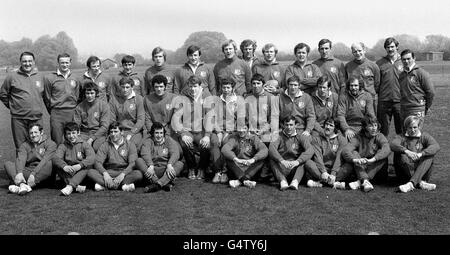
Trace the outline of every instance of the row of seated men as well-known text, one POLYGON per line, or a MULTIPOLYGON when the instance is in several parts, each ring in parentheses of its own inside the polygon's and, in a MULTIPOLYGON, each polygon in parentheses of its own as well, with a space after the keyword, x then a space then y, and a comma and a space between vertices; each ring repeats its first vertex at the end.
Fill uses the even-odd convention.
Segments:
POLYGON ((297 132, 297 121, 292 115, 283 119, 283 129, 274 133, 274 139, 267 146, 246 124, 238 126, 237 131, 224 142, 216 162, 208 162, 210 150, 205 142, 194 145, 193 141, 184 143, 182 154, 176 141, 166 134, 164 126, 156 121, 149 131, 150 135, 143 143, 139 153, 134 143, 127 139, 119 122, 114 122, 108 126, 108 138, 95 153, 93 148, 80 138, 80 127, 74 122, 66 123, 64 129, 65 141, 58 146, 44 134, 42 126, 38 124, 32 124, 29 128, 29 139, 21 145, 15 162, 5 162, 5 168, 11 182, 9 192, 21 195, 27 194, 50 178, 55 171, 67 185, 60 191, 64 195, 69 195, 74 191, 82 193, 87 189, 82 183, 86 177, 93 182, 95 191, 121 189, 129 192, 134 191, 137 185, 146 185, 145 192, 155 192, 160 190, 171 191, 174 186, 174 181, 184 169, 183 155, 189 164, 189 160, 199 161, 199 173, 194 177, 202 180, 200 169, 211 163, 215 172, 212 183, 228 183, 230 187, 236 188, 242 185, 253 189, 256 185, 255 178, 266 164, 274 175, 282 191, 289 189, 298 190, 300 183, 305 182, 307 187, 321 187, 325 185, 338 189, 363 189, 366 193, 374 189, 371 180, 386 181, 389 154, 393 151, 396 176, 404 184, 399 186, 400 192, 408 192, 418 188, 425 190, 435 190, 437 185, 429 182, 431 176, 434 156, 441 149, 433 137, 422 129, 422 118, 415 116, 406 117, 404 125, 406 133, 396 137, 390 144, 379 130, 379 124, 376 118, 367 117, 362 120, 362 129, 349 142, 335 128, 335 122, 331 117, 324 122, 324 133, 310 138, 297 132), (224 162, 226 171, 222 172, 216 165, 224 162), (189 158, 194 156, 196 148, 201 159, 189 158))

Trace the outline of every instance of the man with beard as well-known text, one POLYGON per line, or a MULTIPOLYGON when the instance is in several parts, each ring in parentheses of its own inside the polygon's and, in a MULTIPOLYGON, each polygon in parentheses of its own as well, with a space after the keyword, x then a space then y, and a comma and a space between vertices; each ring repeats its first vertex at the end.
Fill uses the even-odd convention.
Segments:
POLYGON ((387 140, 383 134, 379 132, 380 126, 376 118, 365 117, 362 122, 362 130, 343 148, 342 153, 343 158, 347 164, 344 165, 344 170, 345 172, 353 170, 356 174, 357 180, 348 184, 352 190, 358 189, 362 186, 364 191, 368 192, 374 189, 373 185, 371 184, 370 180, 374 179, 378 181, 384 181, 387 179, 388 157, 391 151, 387 140))
POLYGON ((323 75, 319 78, 317 82, 317 90, 313 93, 312 98, 316 120, 312 134, 316 136, 320 134, 320 135, 324 135, 324 131, 323 127, 326 120, 330 118, 335 119, 337 116, 338 99, 338 95, 334 92, 332 92, 332 86, 331 81, 328 76, 323 75))
POLYGON ((292 116, 288 116, 283 120, 284 127, 283 131, 279 134, 278 139, 270 143, 269 147, 270 165, 276 178, 279 182, 281 192, 290 188, 298 191, 298 186, 304 175, 304 164, 311 159, 314 153, 314 151, 310 144, 309 140, 297 133, 296 128, 296 119, 292 116))
POLYGON ((252 70, 253 75, 257 74, 261 74, 264 78, 266 82, 264 85, 264 89, 268 92, 277 95, 282 91, 282 87, 285 87, 283 83, 284 79, 285 71, 283 67, 277 62, 276 57, 278 50, 274 44, 270 43, 263 46, 262 52, 264 56, 264 59, 253 65, 252 70))
POLYGON ((318 77, 323 76, 318 66, 315 65, 308 62, 308 56, 310 51, 310 47, 304 43, 298 43, 294 48, 294 53, 296 57, 296 61, 292 64, 288 66, 286 70, 285 77, 286 81, 291 77, 295 76, 299 77, 300 81, 300 90, 301 90, 310 95, 316 90, 318 77))
POLYGON ((109 76, 101 70, 101 60, 96 56, 91 56, 87 59, 86 63, 88 70, 82 75, 81 79, 82 89, 84 89, 85 84, 90 81, 95 83, 98 87, 99 92, 98 94, 98 98, 107 102, 110 100, 112 87, 112 80, 110 76, 109 76))
POLYGON ((255 52, 257 47, 256 41, 249 39, 245 39, 247 40, 242 41, 240 45, 240 49, 242 53, 242 55, 241 59, 245 61, 251 69, 253 66, 258 60, 259 59, 255 56, 255 52))
POLYGON ((363 89, 364 83, 359 79, 361 78, 351 77, 347 82, 346 92, 339 97, 338 103, 337 118, 342 132, 349 141, 361 130, 361 122, 366 116, 371 118, 375 118, 375 114, 373 109, 372 96, 367 92, 363 89))
POLYGON ((340 93, 345 91, 345 73, 344 66, 343 62, 336 58, 332 57, 332 42, 328 39, 321 39, 318 44, 318 50, 320 54, 320 58, 314 61, 313 64, 317 65, 320 69, 322 74, 328 76, 331 83, 331 91, 339 95, 340 93))
POLYGON ((174 87, 175 73, 173 69, 166 64, 167 56, 165 50, 160 47, 157 47, 152 50, 152 58, 154 65, 148 68, 145 72, 144 78, 145 86, 145 95, 150 94, 153 90, 152 81, 153 77, 159 74, 165 76, 167 80, 166 91, 172 93, 174 92, 174 87))
POLYGON ((236 42, 232 40, 228 40, 222 44, 222 52, 224 53, 225 59, 221 60, 215 65, 213 70, 217 85, 221 79, 232 79, 236 83, 235 87, 235 91, 236 95, 242 96, 246 93, 251 93, 251 86, 250 82, 252 74, 249 65, 244 61, 236 56, 237 48, 236 42))

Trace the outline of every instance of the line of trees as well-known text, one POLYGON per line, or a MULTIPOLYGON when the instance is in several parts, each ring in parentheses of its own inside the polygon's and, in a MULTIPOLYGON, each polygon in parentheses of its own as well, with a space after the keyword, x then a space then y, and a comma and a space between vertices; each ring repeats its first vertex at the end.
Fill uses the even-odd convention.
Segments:
MULTIPOLYGON (((7 42, 0 39, 0 67, 9 66, 19 66, 19 61, 18 57, 22 51, 32 51, 36 57, 36 64, 39 70, 55 70, 56 66, 56 56, 63 52, 69 53, 72 57, 72 64, 73 68, 84 67, 84 63, 79 63, 78 51, 73 42, 66 32, 62 31, 53 37, 47 35, 41 36, 34 42, 28 38, 23 38, 22 40, 14 42, 7 42)), ((201 31, 190 34, 181 47, 174 51, 166 49, 168 64, 183 64, 187 61, 186 52, 187 47, 194 44, 201 47, 203 61, 209 63, 214 63, 222 59, 221 44, 228 39, 223 33, 210 31, 201 31)), ((440 51, 444 52, 444 60, 450 60, 450 38, 442 35, 428 35, 422 42, 417 36, 405 34, 393 35, 400 43, 399 49, 402 50, 408 48, 418 53, 428 51, 440 51)), ((344 61, 348 61, 353 58, 351 52, 350 47, 341 42, 333 42, 333 49, 334 56, 344 61)), ((385 38, 378 40, 374 46, 368 49, 366 55, 369 59, 373 60, 377 59, 386 54, 383 46, 385 38)), ((152 64, 151 56, 144 57, 140 54, 132 54, 136 59, 137 65, 143 65, 148 66, 152 64)), ((277 56, 278 61, 293 61, 295 58, 293 52, 286 52, 280 51, 277 56)), ((319 57, 316 45, 310 45, 312 49, 309 57, 310 61, 319 57)), ((122 57, 128 53, 117 53, 112 58, 120 64, 122 57)), ((262 56, 261 49, 264 44, 269 42, 258 43, 257 55, 262 56)), ((421 55, 417 54, 418 60, 421 60, 421 55)), ((277 44, 274 40, 272 43, 277 44)))

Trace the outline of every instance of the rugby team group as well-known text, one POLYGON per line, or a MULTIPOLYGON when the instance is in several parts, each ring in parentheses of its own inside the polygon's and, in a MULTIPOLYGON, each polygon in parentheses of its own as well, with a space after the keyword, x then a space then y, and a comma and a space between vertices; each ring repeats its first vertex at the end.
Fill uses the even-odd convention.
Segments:
POLYGON ((145 186, 144 192, 172 191, 177 177, 184 176, 194 180, 206 180, 216 184, 224 183, 233 188, 241 186, 254 188, 258 182, 277 182, 280 190, 298 190, 300 184, 311 188, 327 186, 332 188, 371 191, 377 183, 386 182, 388 177, 388 156, 393 152, 395 175, 399 182, 398 190, 405 193, 415 189, 436 190, 436 184, 430 183, 434 156, 441 149, 433 137, 422 129, 425 118, 433 102, 434 88, 429 74, 415 62, 415 53, 408 49, 399 52, 399 42, 391 37, 385 40, 386 55, 374 63, 365 57, 366 47, 360 42, 352 44, 351 48, 354 59, 345 64, 332 56, 332 42, 326 38, 318 42, 320 58, 312 62, 307 59, 311 48, 305 43, 298 43, 293 50, 297 61, 286 67, 277 62, 277 47, 270 42, 262 48, 263 60, 255 56, 256 42, 247 38, 240 45, 241 57, 235 40, 228 40, 222 44, 223 58, 213 68, 201 61, 201 48, 194 44, 187 48, 187 63, 177 68, 166 65, 166 52, 159 46, 152 51, 153 66, 149 67, 142 78, 135 71, 135 58, 129 55, 122 57, 122 70, 116 75, 109 75, 102 71, 101 60, 93 55, 86 61, 87 71, 79 77, 71 73, 71 56, 65 52, 57 56, 57 71, 44 75, 35 68, 35 56, 31 51, 20 54, 20 69, 6 77, 0 90, 0 99, 11 112, 11 128, 16 150, 16 160, 3 163, 10 181, 9 192, 24 195, 37 188, 64 182, 61 194, 68 195, 75 191, 81 193, 91 186, 96 191, 116 189, 132 192, 140 185, 145 186), (44 134, 42 118, 45 107, 50 116, 50 137, 44 134), (387 139, 392 118, 394 123, 396 136, 390 143, 387 139))

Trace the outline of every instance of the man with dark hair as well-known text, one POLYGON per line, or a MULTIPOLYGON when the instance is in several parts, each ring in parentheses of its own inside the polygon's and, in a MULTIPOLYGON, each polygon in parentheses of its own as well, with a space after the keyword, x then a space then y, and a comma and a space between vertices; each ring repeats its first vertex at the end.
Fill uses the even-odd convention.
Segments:
POLYGON ((32 188, 51 177, 52 173, 52 158, 56 150, 56 144, 44 134, 43 127, 39 124, 35 123, 28 126, 28 140, 21 144, 18 150, 15 163, 7 161, 4 166, 7 174, 12 184, 8 188, 10 192, 15 194, 24 195, 32 191, 32 188))
POLYGON ((65 123, 64 129, 65 137, 65 141, 61 144, 58 147, 52 161, 57 173, 66 184, 66 187, 61 190, 61 193, 66 196, 70 195, 75 190, 80 193, 84 193, 86 186, 80 185, 86 176, 89 170, 94 166, 95 160, 95 153, 92 147, 88 143, 83 141, 80 137, 80 127, 74 122, 65 123))
POLYGON ((262 52, 264 56, 264 60, 260 61, 257 63, 253 64, 252 70, 252 74, 261 74, 264 78, 266 82, 264 85, 264 89, 268 92, 273 94, 278 95, 284 86, 284 81, 285 69, 277 62, 276 57, 278 50, 276 46, 272 43, 268 43, 262 48, 262 52))
POLYGON ((166 64, 167 59, 167 55, 164 49, 160 47, 157 47, 152 50, 152 58, 154 65, 148 68, 145 72, 144 78, 145 84, 145 95, 149 94, 154 91, 152 84, 152 80, 155 75, 161 75, 165 76, 167 80, 166 91, 172 93, 176 92, 174 90, 175 70, 166 64))
POLYGON ((171 191, 173 186, 173 182, 180 173, 183 168, 183 162, 179 161, 181 152, 178 149, 177 142, 167 135, 163 124, 155 121, 149 131, 151 137, 144 141, 140 154, 142 156, 136 160, 136 166, 143 174, 146 180, 150 183, 146 188, 146 192, 155 192, 160 190, 171 191))
POLYGON ((200 46, 192 45, 187 48, 187 52, 188 62, 186 63, 175 71, 174 94, 182 94, 184 89, 189 89, 187 82, 190 77, 194 75, 201 79, 201 85, 204 89, 208 90, 211 95, 216 95, 216 88, 214 74, 206 64, 200 60, 201 54, 200 46))
POLYGON ((365 117, 362 122, 362 130, 342 149, 342 156, 346 163, 343 167, 345 172, 351 171, 352 168, 356 173, 357 181, 349 183, 349 187, 353 190, 359 189, 361 185, 366 193, 374 189, 373 185, 369 181, 373 179, 380 181, 386 181, 388 172, 388 157, 391 151, 390 150, 389 144, 385 136, 379 132, 379 124, 376 118, 365 117))
POLYGON ((314 108, 316 119, 313 131, 313 135, 324 134, 324 129, 323 129, 325 121, 330 118, 336 119, 337 115, 338 101, 338 94, 332 91, 332 85, 329 76, 323 75, 318 79, 317 84, 317 90, 312 95, 312 100, 314 108))
POLYGON ((343 62, 338 59, 333 57, 332 52, 332 42, 328 39, 321 39, 318 44, 318 50, 320 54, 320 58, 314 61, 313 64, 317 65, 320 69, 322 74, 328 76, 331 84, 331 91, 339 95, 341 92, 345 91, 345 73, 344 66, 343 62))
POLYGON ((102 191, 106 189, 119 189, 120 185, 123 191, 131 192, 135 190, 135 183, 143 179, 143 175, 139 170, 135 170, 135 162, 138 157, 136 147, 133 143, 127 140, 124 136, 122 128, 118 122, 112 122, 108 129, 109 139, 101 145, 96 155, 95 168, 88 171, 88 177, 95 182, 94 191, 102 191))
POLYGON ((408 49, 401 52, 401 58, 403 65, 403 72, 400 73, 399 79, 401 96, 400 98, 401 114, 402 124, 407 116, 413 115, 418 116, 424 119, 433 102, 435 91, 433 83, 428 72, 416 64, 415 59, 414 52, 408 49))
POLYGON ((384 45, 387 55, 378 60, 376 63, 379 67, 380 71, 380 85, 377 91, 378 97, 378 102, 377 117, 381 125, 381 132, 387 137, 389 133, 389 129, 392 117, 394 118, 395 130, 396 134, 401 134, 402 126, 400 112, 400 86, 398 78, 403 69, 403 67, 400 54, 398 52, 398 47, 399 43, 394 37, 390 37, 385 40, 384 45))
POLYGON ((280 190, 283 191, 289 188, 296 190, 298 190, 298 186, 304 174, 304 164, 313 157, 314 151, 310 144, 309 139, 297 133, 296 128, 296 119, 293 115, 286 117, 283 121, 284 130, 279 134, 278 139, 272 142, 269 147, 270 165, 276 177, 280 184, 280 190))
POLYGON ((318 66, 314 64, 308 62, 308 56, 310 51, 310 47, 304 43, 298 43, 294 48, 294 53, 296 57, 296 61, 292 64, 287 67, 285 75, 286 85, 287 87, 287 80, 292 77, 295 76, 299 77, 300 83, 300 90, 310 95, 316 90, 318 77, 323 76, 318 66))
POLYGON ((236 56, 237 49, 237 45, 235 41, 231 40, 226 40, 222 45, 222 52, 224 53, 225 59, 221 60, 215 65, 213 70, 215 79, 217 84, 219 84, 220 80, 226 78, 232 79, 236 83, 235 87, 235 91, 236 95, 242 96, 246 93, 249 93, 251 90, 250 80, 252 75, 251 70, 249 66, 244 60, 240 59, 236 56))
POLYGON ((338 100, 337 119, 339 123, 339 126, 342 132, 349 141, 361 130, 361 123, 363 119, 367 116, 375 119, 375 114, 373 109, 372 96, 368 92, 364 90, 364 84, 360 78, 351 77, 347 82, 346 92, 340 95, 338 100))
POLYGON ((96 56, 91 56, 86 60, 87 71, 83 74, 81 78, 82 87, 83 89, 86 82, 91 81, 95 83, 98 87, 99 92, 98 96, 100 100, 109 101, 111 96, 112 80, 110 76, 105 73, 101 71, 101 60, 96 56))
POLYGON ((252 68, 254 64, 258 61, 258 59, 255 54, 255 53, 257 47, 257 45, 256 41, 249 39, 245 39, 247 40, 243 40, 240 45, 240 49, 242 53, 241 59, 243 60, 249 65, 250 69, 252 68))
POLYGON ((35 67, 35 61, 34 54, 30 52, 23 52, 20 56, 19 60, 21 65, 18 71, 7 76, 4 81, 0 90, 0 99, 6 107, 10 110, 11 118, 11 128, 14 142, 17 154, 19 148, 27 139, 29 135, 28 126, 34 123, 38 123, 42 125, 42 118, 44 110, 43 97, 44 89, 42 76, 35 67))
POLYGON ((101 144, 106 141, 107 131, 110 121, 110 107, 108 103, 103 100, 98 99, 98 86, 92 81, 90 82, 86 82, 83 90, 85 95, 83 101, 76 106, 73 121, 80 126, 80 138, 93 147, 94 151, 97 151, 101 144))
POLYGON ((58 63, 58 67, 56 71, 49 74, 44 77, 44 100, 47 110, 50 114, 50 119, 51 139, 58 145, 64 141, 64 131, 63 131, 65 123, 72 121, 75 107, 76 107, 80 97, 81 85, 73 76, 70 69, 71 62, 71 58, 69 54, 66 53, 58 55, 57 59, 58 63))
POLYGON ((136 94, 141 96, 143 97, 146 95, 144 85, 141 78, 139 78, 138 73, 134 71, 134 70, 136 63, 136 58, 130 55, 126 55, 122 58, 121 62, 123 70, 118 73, 112 80, 113 85, 112 86, 112 94, 116 96, 120 96, 120 92, 121 90, 118 83, 122 78, 127 77, 133 79, 134 83, 133 89, 136 94))

